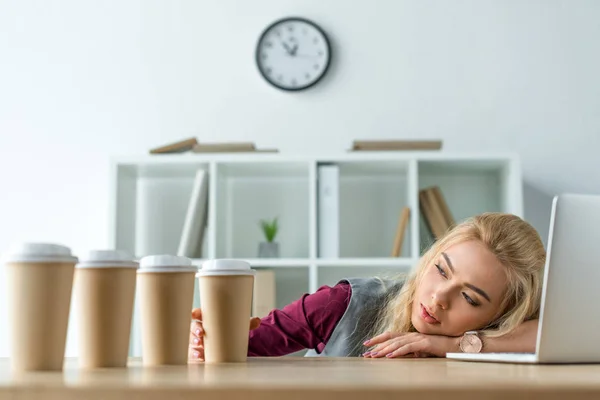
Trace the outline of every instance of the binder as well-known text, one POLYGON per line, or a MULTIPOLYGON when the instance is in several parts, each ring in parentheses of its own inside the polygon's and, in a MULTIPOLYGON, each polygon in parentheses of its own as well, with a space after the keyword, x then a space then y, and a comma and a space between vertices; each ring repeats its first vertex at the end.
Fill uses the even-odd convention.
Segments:
POLYGON ((322 258, 339 258, 339 167, 336 165, 325 164, 318 166, 318 189, 317 193, 318 199, 318 255, 322 258))

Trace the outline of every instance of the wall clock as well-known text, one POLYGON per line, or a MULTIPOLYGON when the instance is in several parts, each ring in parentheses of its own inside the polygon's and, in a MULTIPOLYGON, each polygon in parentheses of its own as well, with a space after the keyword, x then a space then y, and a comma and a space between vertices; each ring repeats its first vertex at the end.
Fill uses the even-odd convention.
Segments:
POLYGON ((277 88, 288 91, 296 91, 306 89, 318 83, 325 75, 330 66, 331 58, 331 51, 329 39, 323 30, 313 22, 303 18, 290 17, 278 20, 269 25, 263 32, 258 41, 256 49, 256 62, 259 70, 264 79, 277 88))

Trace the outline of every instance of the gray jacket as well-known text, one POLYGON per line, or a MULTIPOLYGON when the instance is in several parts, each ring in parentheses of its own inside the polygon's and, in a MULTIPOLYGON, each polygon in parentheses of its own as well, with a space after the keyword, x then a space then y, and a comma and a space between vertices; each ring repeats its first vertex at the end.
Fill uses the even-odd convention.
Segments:
POLYGON ((393 281, 376 278, 353 278, 344 280, 351 285, 351 297, 347 309, 334 330, 323 351, 319 355, 313 348, 304 355, 308 357, 322 356, 337 357, 356 357, 362 355, 366 350, 362 344, 372 329, 378 315, 389 296, 398 293, 402 286, 403 281, 393 281))

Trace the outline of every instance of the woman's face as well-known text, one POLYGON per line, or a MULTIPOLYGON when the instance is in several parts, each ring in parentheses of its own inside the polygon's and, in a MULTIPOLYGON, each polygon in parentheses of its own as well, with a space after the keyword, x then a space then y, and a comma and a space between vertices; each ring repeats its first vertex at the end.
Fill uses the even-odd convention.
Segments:
POLYGON ((439 258, 432 260, 431 264, 426 266, 423 276, 416 289, 415 297, 412 307, 411 322, 419 333, 459 336, 467 331, 480 329, 492 322, 499 312, 507 284, 504 268, 493 254, 477 241, 469 241, 452 246, 444 251, 439 258))

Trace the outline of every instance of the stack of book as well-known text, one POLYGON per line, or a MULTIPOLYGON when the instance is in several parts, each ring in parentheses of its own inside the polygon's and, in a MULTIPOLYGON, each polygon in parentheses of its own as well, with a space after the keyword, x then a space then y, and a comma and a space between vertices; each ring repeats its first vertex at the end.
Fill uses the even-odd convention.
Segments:
POLYGON ((192 137, 177 142, 164 145, 150 150, 150 154, 168 154, 189 152, 198 153, 216 153, 249 152, 258 152, 263 153, 267 152, 272 153, 278 152, 278 149, 258 149, 253 142, 226 142, 200 143, 196 138, 192 137))
POLYGON ((351 151, 413 151, 436 150, 440 150, 442 147, 442 140, 354 140, 351 151))
POLYGON ((455 225, 455 221, 452 215, 441 191, 438 186, 433 186, 420 190, 419 195, 419 201, 421 212, 430 231, 435 239, 436 240, 443 236, 443 235, 455 225))

